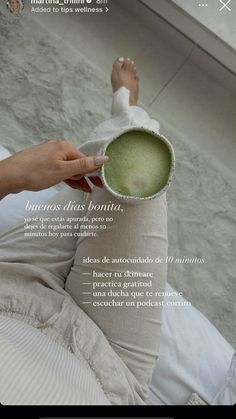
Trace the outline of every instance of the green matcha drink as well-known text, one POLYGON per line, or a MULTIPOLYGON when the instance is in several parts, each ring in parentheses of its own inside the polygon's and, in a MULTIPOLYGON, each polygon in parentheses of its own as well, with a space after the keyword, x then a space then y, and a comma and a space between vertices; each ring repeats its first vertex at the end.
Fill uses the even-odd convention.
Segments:
POLYGON ((171 168, 171 153, 165 142, 148 132, 136 130, 132 130, 121 135, 107 146, 106 153, 110 160, 104 165, 104 173, 105 179, 109 187, 115 192, 124 196, 145 198, 156 194, 164 188, 168 181, 171 168))

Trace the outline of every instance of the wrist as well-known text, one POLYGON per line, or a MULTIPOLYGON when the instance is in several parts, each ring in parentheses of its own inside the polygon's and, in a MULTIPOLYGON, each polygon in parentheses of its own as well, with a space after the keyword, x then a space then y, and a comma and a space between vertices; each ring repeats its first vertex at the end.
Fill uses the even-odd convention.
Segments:
POLYGON ((10 157, 2 161, 0 161, 0 197, 1 199, 7 195, 11 193, 16 193, 20 192, 24 189, 22 184, 21 177, 17 172, 17 168, 14 163, 16 162, 11 162, 12 157, 10 157))

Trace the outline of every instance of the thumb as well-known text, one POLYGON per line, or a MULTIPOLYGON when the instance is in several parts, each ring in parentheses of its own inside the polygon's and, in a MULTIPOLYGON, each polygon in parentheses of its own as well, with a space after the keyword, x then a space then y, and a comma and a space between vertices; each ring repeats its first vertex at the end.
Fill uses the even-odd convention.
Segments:
POLYGON ((67 175, 65 175, 69 178, 76 175, 84 175, 95 171, 105 163, 108 161, 108 156, 94 156, 92 157, 83 157, 78 159, 65 162, 66 163, 67 171, 67 175))

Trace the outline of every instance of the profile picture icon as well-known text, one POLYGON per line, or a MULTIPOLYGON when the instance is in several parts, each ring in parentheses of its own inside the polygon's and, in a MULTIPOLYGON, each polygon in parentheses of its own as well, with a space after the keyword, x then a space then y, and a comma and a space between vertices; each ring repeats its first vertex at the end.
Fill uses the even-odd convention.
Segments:
POLYGON ((7 6, 11 13, 13 13, 15 15, 19 15, 22 11, 24 7, 24 0, 8 0, 7 2, 7 6))

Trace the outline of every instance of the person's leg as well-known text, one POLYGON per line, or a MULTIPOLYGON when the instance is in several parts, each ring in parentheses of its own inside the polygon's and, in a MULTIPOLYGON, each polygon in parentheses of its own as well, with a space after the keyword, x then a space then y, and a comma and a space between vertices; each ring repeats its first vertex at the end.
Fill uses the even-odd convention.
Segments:
MULTIPOLYGON (((98 310, 94 307, 82 305, 81 295, 84 290, 82 273, 85 267, 82 261, 83 256, 104 255, 108 257, 145 256, 153 257, 158 255, 164 258, 167 252, 166 213, 166 207, 165 196, 157 201, 151 201, 143 205, 135 207, 124 205, 124 213, 116 213, 113 225, 107 230, 101 233, 95 238, 84 237, 78 240, 78 244, 74 265, 69 275, 68 273, 73 263, 76 244, 76 239, 71 237, 62 239, 46 239, 25 238, 23 226, 18 226, 0 236, 0 269, 1 273, 0 290, 1 299, 0 304, 0 310, 11 313, 19 311, 26 314, 28 320, 31 315, 44 322, 59 311, 68 295, 67 289, 73 298, 101 328, 115 350, 146 389, 151 374, 153 365, 158 352, 161 311, 159 307, 139 309, 128 308, 104 309, 98 310), (68 278, 65 291, 64 282, 68 274, 68 278)), ((114 96, 113 119, 97 128, 95 138, 104 138, 101 142, 96 141, 86 145, 84 149, 96 151, 103 147, 110 134, 118 131, 127 126, 141 125, 154 130, 158 127, 157 123, 149 119, 147 114, 136 106, 124 106, 123 95, 127 97, 127 89, 132 89, 129 85, 130 77, 134 77, 135 73, 129 62, 125 62, 122 68, 124 74, 130 73, 125 82, 120 82, 126 87, 117 90, 114 96)), ((128 265, 120 263, 109 267, 110 271, 121 272, 125 269, 132 269, 139 272, 153 272, 152 290, 163 290, 166 277, 166 266, 157 264, 139 265, 128 265)), ((117 202, 104 190, 94 190, 93 195, 86 197, 98 203, 117 202)), ((68 203, 69 200, 78 202, 83 196, 79 192, 68 190, 63 198, 58 196, 58 203, 68 203)), ((71 331, 72 320, 67 316, 65 310, 65 315, 61 317, 61 326, 68 323, 67 328, 71 331)), ((95 267, 100 272, 105 271, 104 265, 92 265, 90 271, 95 267)), ((88 350, 81 339, 76 343, 82 347, 88 350)), ((92 217, 96 213, 90 212, 88 216, 92 217)), ((96 332, 100 342, 102 337, 96 332)), ((118 73, 120 64, 116 63, 118 73)), ((78 317, 82 314, 78 310, 78 317)))
MULTIPOLYGON (((113 263, 105 264, 101 262, 104 257, 109 258, 109 260, 123 258, 148 258, 156 259, 159 255, 164 261, 167 255, 167 224, 165 195, 157 200, 150 201, 144 204, 132 206, 133 205, 121 204, 125 212, 117 212, 109 211, 105 213, 105 217, 113 217, 114 221, 106 230, 98 232, 97 237, 86 237, 79 239, 74 264, 67 279, 65 289, 96 324, 100 327, 114 349, 142 384, 146 387, 149 382, 158 352, 160 339, 161 317, 162 306, 149 306, 137 308, 133 307, 97 307, 92 305, 93 301, 112 301, 112 297, 93 297, 93 286, 95 282, 100 284, 115 281, 135 282, 140 280, 146 283, 148 279, 136 278, 118 279, 115 273, 123 274, 127 270, 142 273, 148 273, 152 275, 150 288, 142 286, 128 289, 130 291, 143 292, 144 296, 136 298, 147 303, 151 300, 161 303, 164 298, 155 296, 155 292, 165 290, 166 274, 166 263, 113 263), (111 273, 109 278, 98 278, 93 276, 93 271, 104 274, 111 273), (89 257, 93 259, 97 259, 97 263, 84 263, 83 259, 89 257), (146 291, 151 292, 152 297, 145 296, 146 291)), ((94 190, 93 195, 93 204, 99 204, 120 203, 106 191, 94 190)), ((109 287, 104 288, 97 285, 94 291, 120 291, 120 288, 109 287)), ((114 301, 136 301, 132 298, 114 297, 114 301)), ((98 211, 89 211, 86 215, 90 217, 98 217, 98 211)), ((104 216, 105 212, 101 211, 100 216, 104 216)))
MULTIPOLYGON (((155 292, 164 291, 166 279, 166 263, 154 263, 157 257, 165 261, 167 254, 167 212, 165 195, 157 199, 136 206, 124 204, 118 201, 105 190, 94 190, 91 198, 94 204, 121 204, 124 212, 105 211, 107 212, 88 211, 89 200, 88 198, 86 216, 91 219, 93 217, 109 217, 114 219, 107 229, 98 231, 97 237, 84 237, 78 240, 74 264, 67 279, 65 289, 86 312, 102 330, 113 348, 133 373, 146 391, 151 377, 159 346, 161 325, 162 297, 155 296, 155 292), (93 287, 95 282, 99 284, 115 281, 125 281, 134 282, 138 279, 119 279, 118 275, 123 275, 126 270, 151 274, 151 285, 148 289, 144 286, 133 288, 134 291, 144 293, 142 297, 138 299, 146 303, 146 306, 138 308, 126 306, 120 307, 98 307, 93 305, 93 301, 112 301, 111 297, 106 296, 101 298, 93 296, 93 287), (101 262, 104 257, 109 258, 109 260, 123 258, 153 258, 153 263, 113 263, 105 264, 101 262), (98 278, 94 276, 93 271, 104 275, 109 273, 110 277, 98 278), (95 263, 85 263, 87 257, 98 260, 95 263), (150 306, 148 300, 155 301, 161 305, 150 306), (149 291, 148 296, 145 291, 149 291)), ((147 127, 154 124, 141 109, 134 106, 130 107, 129 104, 122 107, 122 99, 113 105, 113 109, 119 109, 120 114, 115 115, 115 118, 100 126, 96 132, 103 140, 113 127, 119 129, 119 119, 125 121, 125 125, 132 125, 130 121, 135 120, 139 116, 141 123, 144 119, 147 127)), ((116 86, 122 83, 129 89, 135 89, 131 97, 135 97, 137 78, 136 80, 134 66, 126 61, 124 66, 117 61, 114 66, 116 86)), ((89 149, 102 147, 102 141, 95 142, 88 144, 89 149)), ((112 290, 117 292, 117 288, 110 287, 104 288, 98 285, 95 290, 104 291, 112 290)), ((127 96, 126 88, 122 94, 120 88, 115 95, 123 94, 127 96)), ((121 297, 114 297, 115 301, 128 300, 121 297)), ((134 98, 131 103, 135 105, 134 98)), ((160 125, 156 122, 156 127, 160 125)))
MULTIPOLYGON (((82 204, 84 199, 84 193, 77 190, 68 189, 58 193, 47 202, 46 205, 61 206, 59 211, 47 210, 27 212, 25 216, 35 220, 28 223, 32 229, 29 230, 25 229, 26 223, 20 223, 16 225, 9 230, 0 235, 0 270, 1 274, 0 287, 0 293, 1 297, 0 306, 0 310, 4 311, 7 306, 10 311, 21 311, 33 316, 37 313, 40 319, 44 320, 53 313, 53 307, 57 306, 57 310, 65 297, 70 298, 64 289, 65 281, 73 262, 78 238, 74 237, 68 237, 62 236, 60 239, 60 234, 66 231, 62 228, 55 230, 50 229, 51 233, 58 232, 58 238, 52 235, 44 237, 25 236, 25 233, 30 231, 34 234, 33 226, 41 224, 40 217, 44 219, 43 225, 61 224, 59 221, 52 221, 52 217, 64 220, 68 217, 73 218, 79 217, 84 212, 63 210, 63 207, 69 203, 74 201, 78 204, 82 204)), ((71 221, 72 231, 74 231, 74 224, 79 224, 75 221, 71 221)), ((62 225, 67 223, 62 221, 62 225)), ((46 230, 39 230, 43 232, 46 230)))
POLYGON ((112 78, 113 98, 111 110, 111 118, 98 125, 90 135, 90 140, 80 147, 80 150, 89 155, 90 153, 98 154, 102 153, 107 142, 124 130, 131 127, 143 127, 155 132, 159 131, 160 126, 159 122, 151 118, 146 111, 139 107, 136 102, 138 97, 139 87, 139 81, 134 64, 130 61, 125 60, 123 63, 116 59, 113 65, 112 78), (130 100, 130 93, 133 88, 132 100, 130 100))
MULTIPOLYGON (((0 316, 12 317, 36 328, 73 353, 85 366, 99 384, 101 388, 112 404, 143 404, 143 393, 139 383, 121 359, 110 346, 106 338, 100 329, 64 289, 64 282, 72 265, 75 253, 77 237, 49 238, 42 238, 24 237, 24 228, 22 223, 0 236, 0 316)), ((58 194, 47 203, 65 206, 70 202, 84 205, 84 193, 69 188, 64 192, 58 194)), ((83 217, 84 211, 66 211, 61 210, 56 212, 46 211, 39 213, 34 213, 35 218, 40 216, 47 217, 72 218, 83 217)), ((73 222, 73 231, 78 232, 77 222, 73 222)), ((28 339, 34 339, 28 329, 28 339)), ((25 360, 19 367, 23 371, 25 360)), ((60 362, 57 358, 55 353, 55 362, 60 362)))

